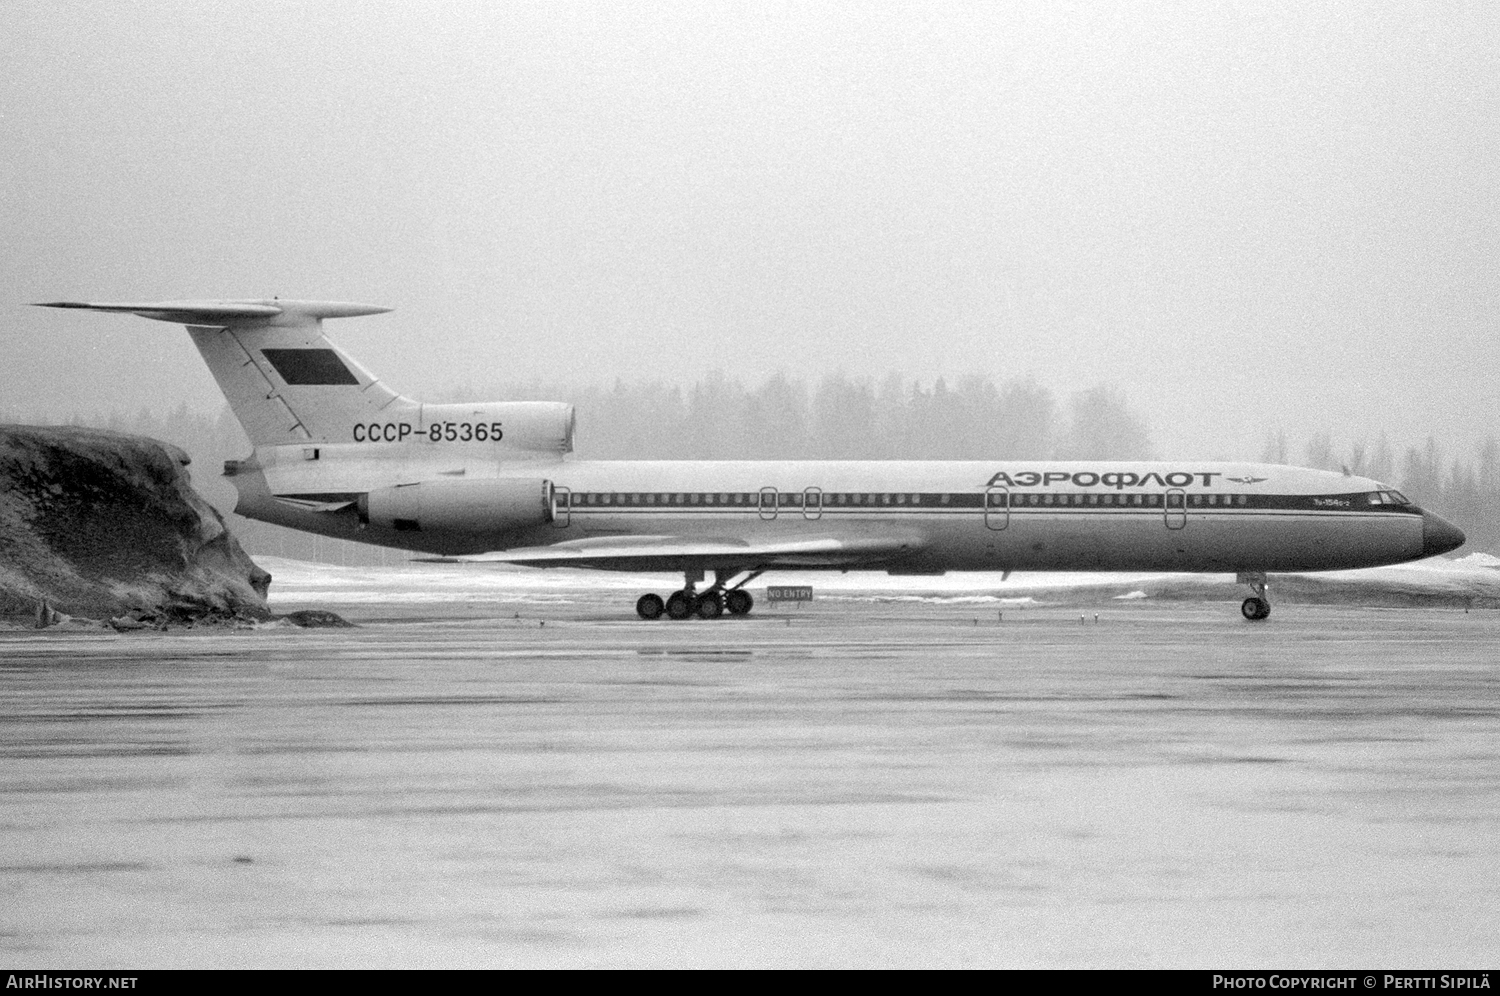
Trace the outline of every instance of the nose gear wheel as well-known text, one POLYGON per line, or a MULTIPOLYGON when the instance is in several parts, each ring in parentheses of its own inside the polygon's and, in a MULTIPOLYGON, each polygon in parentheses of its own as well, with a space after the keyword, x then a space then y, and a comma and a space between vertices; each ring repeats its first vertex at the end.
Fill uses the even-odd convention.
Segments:
POLYGON ((1262 621, 1269 617, 1272 608, 1268 598, 1268 582, 1265 573, 1254 572, 1237 574, 1237 582, 1250 585, 1255 594, 1243 601, 1241 608, 1242 614, 1247 621, 1262 621))

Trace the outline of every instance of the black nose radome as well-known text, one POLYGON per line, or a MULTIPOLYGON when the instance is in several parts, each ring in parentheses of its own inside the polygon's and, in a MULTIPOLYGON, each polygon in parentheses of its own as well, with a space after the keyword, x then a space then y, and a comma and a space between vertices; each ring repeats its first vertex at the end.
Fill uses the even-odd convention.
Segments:
POLYGON ((1466 538, 1463 532, 1439 516, 1424 510, 1422 514, 1423 522, 1423 556, 1429 557, 1445 553, 1458 548, 1465 543, 1466 538))

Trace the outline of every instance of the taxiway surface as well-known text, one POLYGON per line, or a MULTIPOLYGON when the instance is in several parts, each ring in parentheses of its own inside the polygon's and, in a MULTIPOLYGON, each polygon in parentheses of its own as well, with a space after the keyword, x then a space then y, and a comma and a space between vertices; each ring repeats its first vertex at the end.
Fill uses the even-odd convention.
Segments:
POLYGON ((0 961, 15 967, 302 966, 1491 966, 1500 952, 1500 677, 1500 612, 1281 606, 1269 624, 1245 624, 1234 603, 1007 609, 956 601, 827 600, 738 620, 645 623, 562 595, 545 599, 317 602, 362 624, 354 630, 0 634, 0 961))

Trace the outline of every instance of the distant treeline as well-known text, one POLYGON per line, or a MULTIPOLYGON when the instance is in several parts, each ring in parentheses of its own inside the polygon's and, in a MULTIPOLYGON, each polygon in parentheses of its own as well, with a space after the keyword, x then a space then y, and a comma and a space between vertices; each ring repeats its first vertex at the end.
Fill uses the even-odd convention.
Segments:
POLYGON ((1452 521, 1466 533, 1468 540, 1465 550, 1500 552, 1500 441, 1491 435, 1469 456, 1448 456, 1434 438, 1429 437, 1423 446, 1409 446, 1398 454, 1383 434, 1372 442, 1361 439, 1339 453, 1328 434, 1313 435, 1299 452, 1291 451, 1284 431, 1268 436, 1260 458, 1265 462, 1296 464, 1320 469, 1341 470, 1395 485, 1410 499, 1452 521))
MULTIPOLYGON (((617 381, 614 385, 500 384, 465 389, 431 401, 514 400, 563 400, 576 406, 578 421, 576 456, 595 459, 1111 459, 1147 459, 1153 454, 1147 428, 1118 389, 1103 385, 1059 400, 1049 389, 1025 377, 1000 383, 978 376, 922 384, 892 373, 879 382, 833 374, 813 383, 779 373, 752 387, 717 373, 690 385, 617 381)), ((182 447, 191 455, 194 486, 229 518, 231 528, 250 553, 355 565, 402 562, 403 553, 313 536, 230 515, 236 492, 220 474, 224 460, 243 458, 251 447, 227 405, 214 417, 179 407, 163 415, 147 410, 71 421, 154 437, 182 447)))
MULTIPOLYGON (((1148 429, 1118 389, 1103 385, 1060 400, 1045 386, 1026 378, 1000 382, 978 376, 922 384, 893 373, 878 382, 835 374, 811 383, 779 373, 752 387, 717 373, 686 387, 658 382, 616 382, 613 386, 493 385, 430 400, 565 400, 575 405, 578 416, 577 457, 600 459, 1145 459, 1153 456, 1148 429)), ((1500 444, 1490 438, 1472 459, 1448 459, 1434 440, 1398 455, 1384 438, 1337 453, 1328 434, 1314 436, 1300 452, 1292 452, 1284 433, 1268 438, 1260 459, 1350 472, 1389 482, 1459 525, 1469 535, 1469 549, 1500 551, 1500 444)), ((192 456, 194 485, 223 512, 232 510, 236 494, 220 473, 224 460, 245 457, 251 446, 227 406, 212 417, 181 406, 165 415, 148 411, 72 421, 150 436, 182 446, 192 456)), ((229 515, 231 527, 250 553, 347 564, 400 563, 405 554, 307 535, 229 515)))
POLYGON ((1148 458, 1152 453, 1148 430, 1117 389, 1105 385, 1075 394, 1061 404, 1048 389, 1027 378, 998 383, 982 375, 961 378, 951 385, 941 377, 928 387, 892 373, 879 383, 833 374, 813 384, 780 373, 752 388, 715 372, 687 388, 658 382, 636 383, 617 382, 612 386, 502 385, 485 392, 467 391, 442 400, 458 401, 484 397, 514 400, 564 400, 574 404, 578 415, 577 455, 599 459, 946 459, 1148 458))

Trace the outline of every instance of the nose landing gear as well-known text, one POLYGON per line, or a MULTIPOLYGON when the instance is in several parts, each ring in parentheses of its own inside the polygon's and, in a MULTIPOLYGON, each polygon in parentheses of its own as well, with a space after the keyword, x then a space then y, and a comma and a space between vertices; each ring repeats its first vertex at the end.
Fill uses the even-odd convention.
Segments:
POLYGON ((1267 596, 1268 585, 1265 573, 1254 572, 1237 574, 1237 582, 1250 585, 1255 592, 1253 596, 1244 600, 1241 607, 1242 614, 1248 621, 1262 621, 1269 617, 1272 608, 1267 596))

